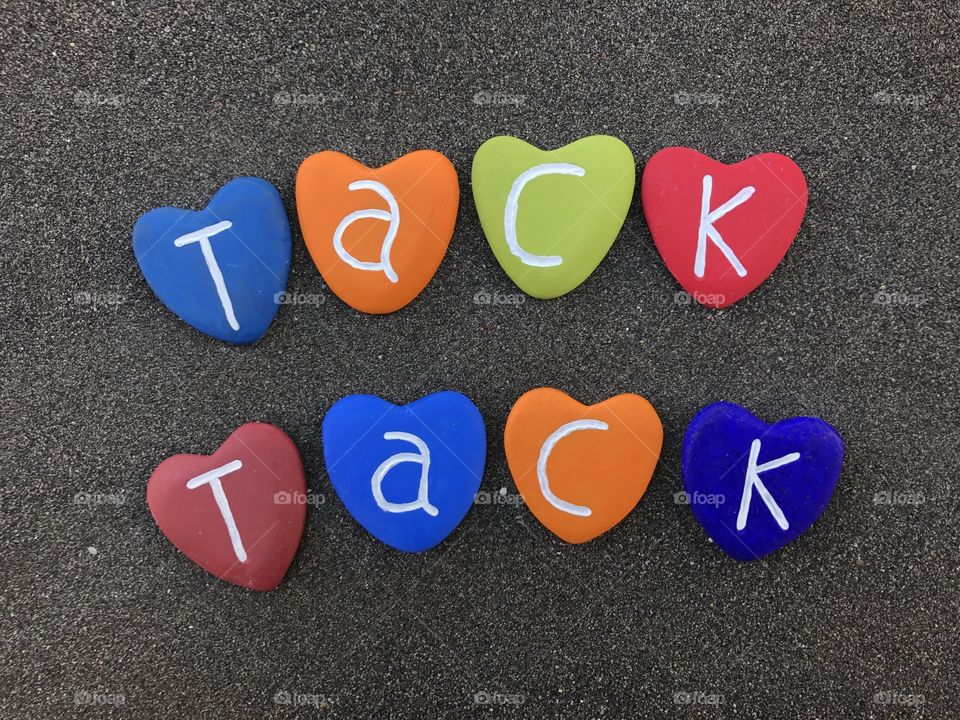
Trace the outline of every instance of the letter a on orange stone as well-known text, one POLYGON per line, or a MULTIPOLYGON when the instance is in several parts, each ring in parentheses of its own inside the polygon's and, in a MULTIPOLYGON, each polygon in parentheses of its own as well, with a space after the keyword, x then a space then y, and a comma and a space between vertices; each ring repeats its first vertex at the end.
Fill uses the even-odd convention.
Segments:
POLYGON ((296 184, 296 200, 302 235, 313 260, 330 289, 346 303, 363 312, 381 314, 396 311, 411 302, 429 283, 441 263, 452 236, 459 204, 459 183, 453 164, 441 153, 429 150, 419 150, 403 156, 383 167, 372 169, 341 153, 327 150, 310 156, 299 167, 296 184))

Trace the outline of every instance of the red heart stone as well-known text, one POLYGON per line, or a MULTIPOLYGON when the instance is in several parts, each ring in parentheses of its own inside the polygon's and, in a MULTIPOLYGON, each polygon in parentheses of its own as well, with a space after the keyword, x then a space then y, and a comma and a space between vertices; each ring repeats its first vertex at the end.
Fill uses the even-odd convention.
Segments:
POLYGON ((305 479, 303 466, 295 444, 282 430, 268 424, 248 423, 235 430, 213 455, 177 455, 164 460, 152 474, 147 487, 147 504, 158 526, 177 548, 202 568, 219 578, 253 590, 266 591, 275 588, 285 575, 300 543, 305 519, 305 479))
POLYGON ((756 155, 733 165, 726 165, 689 148, 673 147, 661 150, 650 159, 643 172, 641 193, 644 212, 655 243, 667 267, 689 295, 700 304, 716 308, 729 306, 755 289, 769 276, 785 254, 798 232, 807 204, 807 185, 802 171, 790 158, 774 152, 756 155))

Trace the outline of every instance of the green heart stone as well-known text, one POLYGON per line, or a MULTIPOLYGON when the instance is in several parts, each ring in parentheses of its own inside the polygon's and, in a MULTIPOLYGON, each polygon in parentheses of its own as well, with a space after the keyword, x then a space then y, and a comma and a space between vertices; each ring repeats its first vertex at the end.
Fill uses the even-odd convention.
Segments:
POLYGON ((472 164, 472 184, 474 200, 485 235, 498 261, 515 284, 529 295, 543 299, 555 298, 573 290, 589 276, 608 252, 622 226, 633 195, 636 174, 633 155, 627 145, 615 137, 596 135, 582 138, 557 150, 542 150, 515 137, 500 136, 489 139, 478 148, 472 164))

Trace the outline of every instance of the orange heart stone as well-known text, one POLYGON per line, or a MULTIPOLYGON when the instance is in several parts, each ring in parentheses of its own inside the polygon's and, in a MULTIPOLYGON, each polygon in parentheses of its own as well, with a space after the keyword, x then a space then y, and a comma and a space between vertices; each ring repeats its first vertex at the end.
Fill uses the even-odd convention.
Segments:
POLYGON ((296 181, 296 204, 304 241, 320 273, 331 290, 346 303, 363 312, 381 314, 396 311, 411 302, 429 283, 441 263, 453 233, 459 204, 459 181, 453 165, 443 154, 430 150, 419 150, 405 155, 380 168, 372 169, 339 152, 323 151, 307 157, 299 168, 296 181))
POLYGON ((552 388, 537 388, 526 393, 516 401, 506 421, 504 439, 507 461, 516 486, 530 510, 545 527, 568 543, 583 543, 599 536, 623 520, 645 493, 661 453, 663 430, 659 416, 649 401, 635 394, 621 394, 591 406, 586 406, 560 391, 552 388))

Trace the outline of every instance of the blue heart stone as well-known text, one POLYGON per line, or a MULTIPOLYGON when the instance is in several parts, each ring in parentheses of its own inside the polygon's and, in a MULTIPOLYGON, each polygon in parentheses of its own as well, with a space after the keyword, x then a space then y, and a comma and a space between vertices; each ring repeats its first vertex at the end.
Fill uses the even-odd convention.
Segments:
POLYGON ((447 391, 432 394, 405 406, 398 406, 372 395, 350 395, 336 402, 327 413, 322 424, 322 441, 326 469, 335 490, 347 509, 364 528, 381 541, 401 551, 418 552, 433 548, 455 529, 471 507, 480 484, 486 458, 486 432, 480 411, 465 395, 447 391))
POLYGON ((276 188, 260 178, 242 177, 230 181, 219 190, 204 210, 194 211, 168 207, 154 209, 141 216, 133 228, 133 249, 143 274, 154 293, 167 307, 187 323, 206 334, 224 341, 242 345, 254 343, 267 331, 277 311, 285 289, 291 262, 291 233, 283 202, 276 188))
POLYGON ((844 443, 834 428, 818 418, 794 417, 768 426, 740 405, 720 401, 701 409, 688 425, 683 442, 681 464, 687 501, 700 524, 721 549, 738 561, 756 560, 782 547, 804 533, 824 511, 835 489, 844 457, 844 443))

